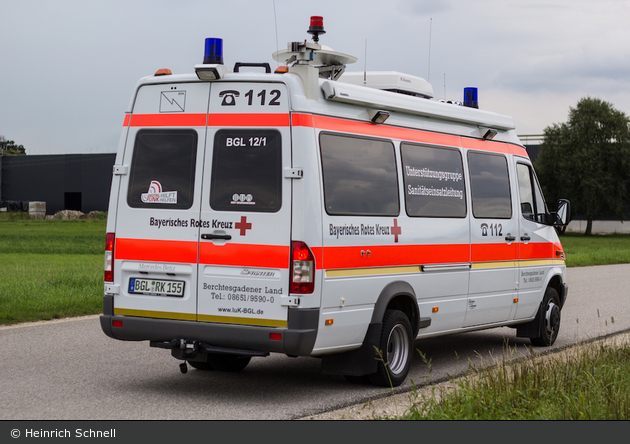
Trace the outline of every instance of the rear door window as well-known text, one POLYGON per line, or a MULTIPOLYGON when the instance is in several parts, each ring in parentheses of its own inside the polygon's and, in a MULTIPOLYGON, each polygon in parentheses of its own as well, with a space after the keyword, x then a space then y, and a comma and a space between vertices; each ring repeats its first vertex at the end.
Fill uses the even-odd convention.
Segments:
POLYGON ((260 212, 276 212, 281 209, 282 197, 282 156, 281 137, 279 132, 274 130, 220 130, 215 135, 214 144, 210 198, 211 208, 218 211, 260 212))
POLYGON ((129 206, 135 208, 189 209, 192 205, 194 197, 194 186, 197 144, 197 132, 193 130, 140 130, 137 134, 132 159, 127 199, 129 206))

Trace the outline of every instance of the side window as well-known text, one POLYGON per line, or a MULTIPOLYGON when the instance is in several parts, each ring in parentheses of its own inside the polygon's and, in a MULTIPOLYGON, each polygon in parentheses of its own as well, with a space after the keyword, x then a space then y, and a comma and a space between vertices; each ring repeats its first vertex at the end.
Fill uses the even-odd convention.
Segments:
POLYGON ((521 212, 524 218, 541 223, 543 222, 547 211, 543 196, 533 171, 529 165, 518 163, 517 168, 521 212))
POLYGON ((401 147, 405 193, 406 211, 409 216, 432 217, 447 217, 462 218, 466 216, 465 186, 461 153, 455 149, 441 148, 402 143, 401 147))
POLYGON ((193 130, 140 130, 137 134, 131 163, 127 201, 130 207, 139 208, 187 209, 192 206, 194 195, 194 186, 197 144, 197 132, 193 130))
POLYGON ((326 134, 321 134, 320 138, 325 206, 327 213, 331 215, 358 215, 397 216, 400 211, 398 192, 398 183, 394 147, 391 141, 326 134))
POLYGON ((282 202, 282 155, 281 136, 279 132, 274 130, 218 130, 215 136, 214 142, 211 185, 210 194, 210 205, 214 210, 223 211, 256 212, 276 212, 280 210, 282 202))
POLYGON ((510 219, 512 215, 512 209, 508 171, 507 160, 504 156, 499 155, 475 152, 470 151, 468 155, 468 159, 471 179, 472 207, 474 218, 487 218, 510 219))

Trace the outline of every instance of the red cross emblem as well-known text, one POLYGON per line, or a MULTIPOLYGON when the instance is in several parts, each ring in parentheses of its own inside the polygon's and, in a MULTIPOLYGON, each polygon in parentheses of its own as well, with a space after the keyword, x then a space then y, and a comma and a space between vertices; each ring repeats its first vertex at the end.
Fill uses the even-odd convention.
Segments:
POLYGON ((397 225, 397 219, 394 219, 394 225, 395 226, 391 227, 391 232, 395 237, 395 241, 397 244, 398 240, 398 236, 402 234, 402 230, 400 226, 397 225))
POLYGON ((246 229, 247 230, 252 228, 252 224, 247 222, 246 217, 247 216, 242 216, 240 222, 235 223, 235 228, 236 228, 240 230, 240 235, 245 237, 246 233, 246 229))

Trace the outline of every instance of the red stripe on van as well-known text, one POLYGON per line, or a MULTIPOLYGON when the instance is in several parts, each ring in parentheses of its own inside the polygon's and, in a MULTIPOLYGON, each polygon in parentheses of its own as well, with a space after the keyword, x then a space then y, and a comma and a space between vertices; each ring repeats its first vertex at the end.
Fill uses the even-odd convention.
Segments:
POLYGON ((198 243, 195 241, 177 241, 155 240, 117 238, 115 245, 115 259, 122 260, 148 261, 163 262, 189 263, 193 264, 197 264, 197 249, 198 243))
POLYGON ((290 258, 290 247, 286 246, 239 244, 229 243, 219 246, 215 245, 210 242, 202 242, 200 245, 200 263, 210 265, 220 265, 250 267, 255 267, 288 269, 290 258))
POLYGON ((507 143, 467 138, 462 138, 462 147, 464 148, 477 150, 482 151, 502 153, 507 154, 509 151, 508 145, 507 143))
POLYGON ((129 125, 131 118, 130 114, 126 114, 125 116, 123 125, 124 127, 129 126, 129 125))
POLYGON ((466 244, 456 244, 454 245, 420 245, 341 247, 324 247, 323 252, 319 252, 317 248, 313 248, 313 253, 317 256, 323 253, 323 264, 317 264, 317 269, 339 269, 396 266, 437 264, 466 263, 470 262, 470 246, 466 244), (370 250, 370 256, 361 256, 361 250, 370 250))
POLYGON ((131 117, 131 121, 130 126, 135 127, 167 127, 174 126, 201 127, 206 126, 207 116, 206 114, 133 114, 131 117))
POLYGON ((291 119, 292 125, 297 126, 312 127, 324 130, 336 131, 371 136, 399 139, 406 141, 452 146, 493 152, 510 153, 528 157, 526 150, 519 146, 502 142, 489 141, 411 129, 382 125, 375 125, 371 123, 314 115, 293 113, 291 119))
POLYGON ((289 114, 284 113, 278 114, 271 114, 267 113, 263 114, 249 114, 237 113, 235 114, 208 114, 208 126, 223 126, 262 127, 286 127, 290 125, 290 121, 289 114))
POLYGON ((370 123, 315 115, 309 116, 297 114, 292 114, 292 123, 296 126, 307 126, 327 130, 343 132, 371 136, 400 139, 419 142, 456 146, 461 146, 460 137, 449 135, 383 125, 377 125, 370 123))
POLYGON ((525 244, 523 242, 520 246, 520 256, 521 260, 546 259, 557 259, 555 252, 556 248, 553 243, 531 243, 525 244))
POLYGON ((514 243, 510 244, 504 243, 499 243, 495 244, 472 244, 471 253, 471 262, 483 262, 506 261, 517 261, 519 258, 519 243, 514 243))

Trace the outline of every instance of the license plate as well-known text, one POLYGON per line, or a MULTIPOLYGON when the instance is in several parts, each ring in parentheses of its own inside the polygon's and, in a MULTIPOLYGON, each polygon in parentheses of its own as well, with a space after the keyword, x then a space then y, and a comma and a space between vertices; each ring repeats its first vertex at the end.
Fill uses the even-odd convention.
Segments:
POLYGON ((135 278, 130 278, 129 285, 129 293, 138 294, 164 296, 183 297, 184 293, 184 281, 163 280, 135 278))

